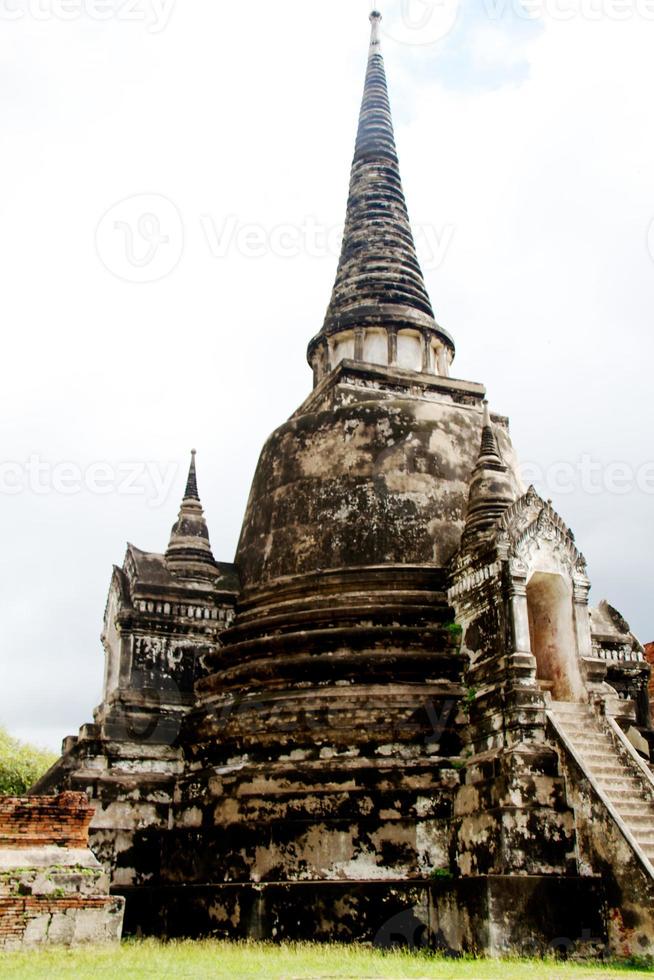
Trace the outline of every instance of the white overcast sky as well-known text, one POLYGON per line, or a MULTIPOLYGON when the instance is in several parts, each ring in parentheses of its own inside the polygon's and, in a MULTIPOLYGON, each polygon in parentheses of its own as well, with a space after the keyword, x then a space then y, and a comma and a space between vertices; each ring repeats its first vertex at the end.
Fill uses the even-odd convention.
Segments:
MULTIPOLYGON (((0 722, 17 735, 53 747, 90 718, 101 691, 103 657, 99 637, 112 564, 122 562, 126 540, 146 550, 164 550, 179 504, 190 448, 197 446, 200 486, 217 559, 232 560, 257 456, 268 433, 291 414, 312 387, 305 346, 321 325, 337 263, 333 229, 342 224, 368 43, 367 0, 248 0, 0 0, 0 134, 3 178, 0 198, 1 434, 0 722), (129 494, 125 478, 136 465, 140 477, 129 494), (168 484, 158 491, 155 472, 168 484)), ((553 500, 589 560, 594 602, 606 597, 623 612, 643 641, 654 638, 650 575, 654 536, 654 481, 651 404, 654 291, 654 122, 654 3, 643 0, 529 0, 529 16, 518 0, 386 0, 384 46, 405 189, 438 319, 458 343, 454 376, 486 383, 493 409, 511 416, 513 439, 523 460, 540 468, 537 488, 553 500)))

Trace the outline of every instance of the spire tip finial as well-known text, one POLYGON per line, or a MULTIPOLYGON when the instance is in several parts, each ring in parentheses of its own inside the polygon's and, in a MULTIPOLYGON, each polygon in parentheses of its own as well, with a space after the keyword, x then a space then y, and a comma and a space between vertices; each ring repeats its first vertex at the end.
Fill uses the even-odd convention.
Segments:
POLYGON ((371 46, 377 47, 381 44, 380 35, 380 27, 382 19, 382 15, 378 10, 374 9, 371 13, 369 18, 372 26, 371 46))

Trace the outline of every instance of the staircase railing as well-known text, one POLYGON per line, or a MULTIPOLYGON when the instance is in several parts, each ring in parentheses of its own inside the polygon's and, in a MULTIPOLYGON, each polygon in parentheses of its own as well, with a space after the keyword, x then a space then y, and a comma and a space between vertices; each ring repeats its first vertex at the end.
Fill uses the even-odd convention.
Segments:
POLYGON ((654 866, 644 852, 628 826, 584 762, 582 756, 578 753, 570 739, 558 722, 556 715, 553 711, 547 710, 546 715, 564 748, 588 781, 596 795, 609 814, 646 873, 650 878, 654 878, 654 866))
POLYGON ((611 734, 618 743, 630 757, 633 762, 637 767, 640 775, 646 783, 654 802, 654 775, 651 769, 642 758, 631 742, 617 723, 614 718, 607 715, 605 717, 611 734))

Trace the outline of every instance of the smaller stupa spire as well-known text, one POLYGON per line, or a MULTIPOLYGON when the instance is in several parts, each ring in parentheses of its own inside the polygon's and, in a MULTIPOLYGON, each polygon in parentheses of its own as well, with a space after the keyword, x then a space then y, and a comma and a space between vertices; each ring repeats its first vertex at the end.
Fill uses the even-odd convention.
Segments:
POLYGON ((496 432, 491 417, 488 402, 484 401, 484 407, 480 453, 471 479, 464 540, 482 534, 494 526, 501 515, 515 500, 515 493, 508 467, 502 457, 496 432))
POLYGON ((484 409, 482 438, 480 455, 478 465, 483 462, 488 464, 489 467, 497 466, 506 469, 501 456, 495 430, 491 419, 489 405, 488 401, 484 401, 484 409))
POLYGON ((199 501, 199 495, 197 483, 196 460, 197 451, 194 448, 191 452, 191 462, 185 492, 184 499, 191 499, 199 501))
POLYGON ((190 466, 184 496, 177 521, 173 527, 166 555, 167 564, 175 575, 186 580, 198 580, 205 581, 214 579, 218 573, 209 538, 209 533, 199 495, 197 482, 196 459, 196 450, 192 450, 190 466))

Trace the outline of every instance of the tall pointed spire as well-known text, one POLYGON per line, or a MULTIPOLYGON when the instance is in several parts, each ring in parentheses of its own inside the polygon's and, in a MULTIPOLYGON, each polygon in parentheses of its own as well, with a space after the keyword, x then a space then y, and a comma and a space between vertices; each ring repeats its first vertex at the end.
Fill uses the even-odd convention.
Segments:
POLYGON ((481 534, 493 527, 501 515, 515 500, 515 494, 508 468, 501 455, 496 433, 491 418, 488 402, 484 402, 484 411, 480 453, 471 481, 464 539, 481 534))
POLYGON ((191 452, 191 462, 185 492, 184 499, 191 499, 199 501, 199 496, 197 483, 196 464, 196 457, 197 453, 194 448, 191 452))
POLYGON ((196 451, 192 450, 190 467, 184 496, 177 521, 172 529, 170 541, 166 554, 166 561, 172 572, 179 577, 188 580, 210 581, 217 576, 218 571, 210 544, 208 529, 198 491, 196 467, 196 451))
MULTIPOLYGON (((316 368, 316 352, 322 351, 322 369, 335 366, 334 343, 330 338, 349 333, 352 338, 349 355, 364 361, 365 330, 382 330, 388 334, 388 365, 397 363, 397 333, 403 330, 417 334, 424 353, 415 369, 445 374, 454 353, 454 344, 448 334, 437 325, 417 255, 401 180, 380 37, 381 14, 374 10, 370 17, 372 29, 368 63, 352 170, 343 245, 333 292, 322 331, 309 345, 309 362, 316 368), (325 350, 330 354, 325 365, 325 350)), ((347 338, 339 337, 338 347, 347 348, 347 338)))

